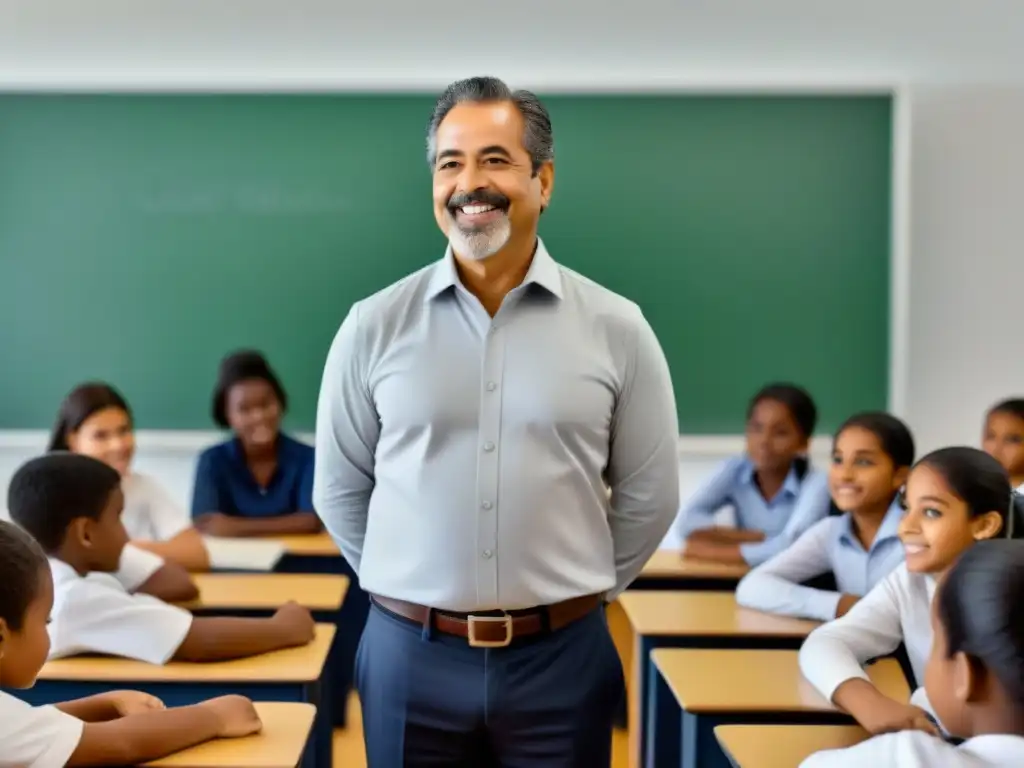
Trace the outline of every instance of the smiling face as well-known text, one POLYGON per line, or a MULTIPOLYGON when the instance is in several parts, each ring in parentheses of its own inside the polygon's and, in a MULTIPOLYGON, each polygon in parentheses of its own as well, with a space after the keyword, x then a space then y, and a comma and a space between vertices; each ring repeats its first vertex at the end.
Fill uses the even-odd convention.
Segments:
POLYGON ((891 503, 894 495, 906 479, 907 468, 897 470, 892 459, 883 449, 880 440, 874 432, 858 426, 849 426, 836 437, 829 477, 830 491, 834 502, 841 511, 848 512, 877 509, 884 512, 891 503))
POLYGON ((962 553, 976 541, 996 537, 1002 529, 1002 519, 998 511, 993 511, 972 517, 968 505, 953 492, 943 476, 926 464, 919 464, 911 472, 906 485, 906 509, 899 528, 899 537, 904 546, 907 571, 918 573, 940 574, 948 569, 962 553))
POLYGON ((133 427, 130 417, 122 408, 111 406, 98 411, 89 416, 76 430, 67 435, 67 442, 69 450, 103 461, 123 475, 128 474, 135 449, 133 427))
POLYGON ((490 102, 486 103, 460 103, 450 110, 437 128, 434 143, 436 154, 433 172, 433 193, 435 217, 459 258, 471 260, 482 260, 494 255, 511 242, 532 242, 536 235, 537 222, 541 212, 549 203, 554 174, 553 163, 547 162, 534 174, 530 155, 523 143, 525 124, 519 109, 511 102, 490 102))
POLYGON ((271 384, 263 379, 254 378, 240 381, 229 388, 225 402, 225 412, 229 425, 246 447, 263 448, 273 444, 276 440, 279 433, 282 414, 281 402, 271 384))

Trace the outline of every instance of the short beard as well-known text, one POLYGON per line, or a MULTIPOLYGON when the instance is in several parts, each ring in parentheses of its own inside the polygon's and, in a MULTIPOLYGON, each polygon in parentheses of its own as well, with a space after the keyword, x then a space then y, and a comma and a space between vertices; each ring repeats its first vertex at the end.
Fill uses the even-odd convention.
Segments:
POLYGON ((449 240, 454 251, 459 255, 474 261, 482 261, 494 255, 506 245, 511 236, 511 223, 506 213, 501 219, 490 224, 478 230, 466 231, 460 227, 454 216, 449 211, 449 240))

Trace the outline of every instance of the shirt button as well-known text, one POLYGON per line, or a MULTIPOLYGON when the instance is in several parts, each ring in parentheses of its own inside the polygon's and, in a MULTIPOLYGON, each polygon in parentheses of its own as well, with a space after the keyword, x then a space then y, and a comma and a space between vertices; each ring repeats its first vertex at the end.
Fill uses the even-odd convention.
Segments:
POLYGON ((484 558, 489 559, 491 558, 493 554, 492 550, 488 549, 487 549, 482 552, 484 553, 483 554, 484 558))
POLYGON ((486 383, 486 390, 490 392, 493 392, 497 387, 496 383, 492 381, 486 383))
POLYGON ((488 441, 484 443, 483 448, 485 452, 490 452, 494 450, 495 446, 493 442, 488 441))
POLYGON ((486 500, 482 502, 482 508, 486 510, 490 510, 493 506, 491 501, 487 500, 486 500))

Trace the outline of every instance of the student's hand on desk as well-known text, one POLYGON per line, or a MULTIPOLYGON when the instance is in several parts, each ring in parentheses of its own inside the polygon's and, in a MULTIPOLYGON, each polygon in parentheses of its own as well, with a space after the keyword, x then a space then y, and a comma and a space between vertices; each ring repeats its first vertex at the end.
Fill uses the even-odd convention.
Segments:
POLYGON ((103 695, 119 718, 153 711, 166 709, 165 705, 159 698, 139 691, 124 690, 122 691, 113 691, 103 695))
POLYGON ((204 534, 216 537, 229 537, 233 535, 236 528, 234 521, 231 517, 220 512, 209 512, 201 515, 195 518, 194 522, 195 528, 204 534))
POLYGON ((844 593, 841 596, 835 612, 835 618, 839 618, 845 615, 860 599, 858 596, 844 593))
POLYGON ((687 558, 719 562, 734 559, 734 554, 738 548, 738 544, 702 539, 689 539, 684 547, 682 557, 687 558))
POLYGON ((289 644, 297 646, 309 644, 315 637, 315 623, 310 611, 294 602, 289 602, 282 606, 274 615, 272 619, 285 629, 289 644))
POLYGON ((230 695, 209 700, 199 705, 215 713, 219 723, 217 738, 238 738, 257 733, 263 728, 262 723, 252 701, 242 696, 230 695))

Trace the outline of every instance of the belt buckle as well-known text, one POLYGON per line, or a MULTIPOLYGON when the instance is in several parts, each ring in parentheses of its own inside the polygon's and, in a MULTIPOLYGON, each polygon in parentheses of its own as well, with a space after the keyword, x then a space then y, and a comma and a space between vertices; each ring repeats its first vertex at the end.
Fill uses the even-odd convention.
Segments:
POLYGON ((479 616, 471 615, 467 617, 468 626, 467 637, 469 646, 479 648, 502 648, 510 645, 513 638, 513 623, 511 614, 506 614, 502 616, 479 616), (505 628, 505 640, 491 641, 478 639, 476 635, 476 627, 482 624, 503 624, 505 628))

